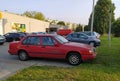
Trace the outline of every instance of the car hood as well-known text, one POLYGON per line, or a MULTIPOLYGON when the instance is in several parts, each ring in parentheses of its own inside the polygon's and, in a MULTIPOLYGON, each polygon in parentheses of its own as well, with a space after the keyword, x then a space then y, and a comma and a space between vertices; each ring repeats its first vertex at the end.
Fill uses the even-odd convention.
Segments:
POLYGON ((92 46, 86 44, 73 42, 67 42, 69 43, 65 43, 65 45, 74 47, 78 47, 90 49, 92 46))

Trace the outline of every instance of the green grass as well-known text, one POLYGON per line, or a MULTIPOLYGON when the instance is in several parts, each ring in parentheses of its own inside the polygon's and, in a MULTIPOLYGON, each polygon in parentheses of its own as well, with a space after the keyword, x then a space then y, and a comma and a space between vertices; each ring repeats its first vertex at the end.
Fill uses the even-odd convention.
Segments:
POLYGON ((6 81, 120 81, 120 38, 112 38, 111 45, 111 47, 108 46, 108 38, 106 37, 101 37, 101 46, 97 48, 97 52, 98 52, 97 58, 90 62, 86 62, 79 65, 80 66, 70 67, 62 67, 44 66, 32 66, 28 68, 24 69, 21 71, 19 71, 14 75, 8 78, 6 81))

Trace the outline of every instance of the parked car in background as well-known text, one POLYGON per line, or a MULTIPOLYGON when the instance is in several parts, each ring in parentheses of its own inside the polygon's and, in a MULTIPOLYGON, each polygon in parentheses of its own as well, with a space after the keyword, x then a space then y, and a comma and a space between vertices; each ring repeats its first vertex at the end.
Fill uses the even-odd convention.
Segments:
POLYGON ((87 31, 83 31, 85 32, 81 32, 87 34, 88 36, 92 36, 98 38, 99 39, 100 38, 100 34, 94 31, 95 32, 87 31))
POLYGON ((63 37, 59 35, 43 34, 39 35, 33 35, 24 37, 21 41, 16 41, 12 42, 9 44, 9 48, 8 52, 12 55, 18 55, 19 59, 23 61, 25 61, 29 59, 29 57, 33 57, 50 58, 61 59, 65 59, 72 65, 77 65, 84 61, 89 60, 91 60, 95 58, 96 56, 96 52, 95 48, 89 45, 78 43, 70 42, 63 37))
POLYGON ((57 32, 48 32, 48 34, 57 34, 57 32))
POLYGON ((80 32, 74 32, 76 33, 72 33, 66 36, 66 39, 72 42, 75 42, 88 44, 95 47, 100 45, 100 39, 97 38, 93 36, 90 36, 84 33, 80 32))
POLYGON ((58 35, 65 36, 73 32, 71 29, 59 29, 57 32, 58 35))
POLYGON ((21 33, 11 32, 13 33, 8 33, 4 35, 6 39, 7 42, 18 41, 22 38, 26 36, 25 34, 21 33))
POLYGON ((30 34, 37 35, 42 34, 46 34, 46 32, 33 32, 30 34))
POLYGON ((6 40, 4 36, 2 35, 0 35, 0 45, 4 44, 6 40))
POLYGON ((25 32, 16 32, 18 33, 26 35, 25 36, 29 35, 29 33, 25 32))

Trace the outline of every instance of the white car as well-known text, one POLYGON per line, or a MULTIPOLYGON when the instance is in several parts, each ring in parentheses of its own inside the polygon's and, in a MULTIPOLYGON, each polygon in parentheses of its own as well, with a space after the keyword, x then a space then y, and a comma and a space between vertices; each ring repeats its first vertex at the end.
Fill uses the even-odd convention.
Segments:
POLYGON ((0 35, 0 45, 4 44, 6 40, 4 36, 2 35, 0 35))

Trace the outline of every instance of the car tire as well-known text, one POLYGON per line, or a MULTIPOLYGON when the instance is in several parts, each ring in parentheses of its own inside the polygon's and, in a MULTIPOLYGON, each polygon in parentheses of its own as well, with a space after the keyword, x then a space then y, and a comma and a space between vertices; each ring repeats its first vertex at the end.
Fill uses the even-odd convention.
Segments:
POLYGON ((19 38, 15 38, 15 41, 19 41, 20 39, 19 38))
POLYGON ((29 58, 28 54, 24 51, 20 51, 18 55, 19 59, 19 60, 24 61, 28 60, 29 58))
POLYGON ((0 43, 0 45, 3 45, 5 43, 0 43))
POLYGON ((79 65, 82 61, 81 56, 77 53, 71 53, 69 54, 67 59, 69 64, 74 65, 79 65))
POLYGON ((95 47, 95 42, 90 42, 89 45, 95 47))
POLYGON ((9 42, 11 42, 15 40, 13 38, 9 38, 8 41, 9 42))

